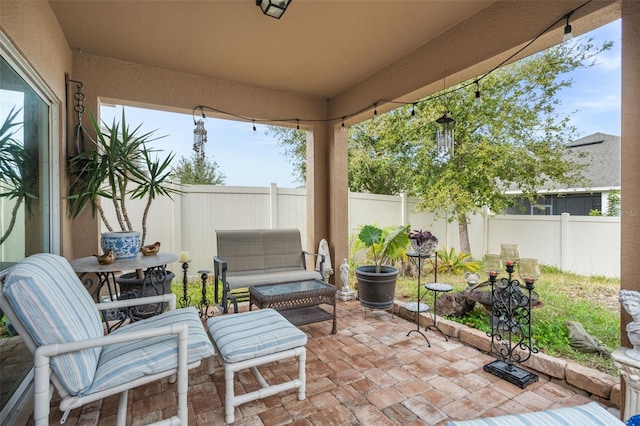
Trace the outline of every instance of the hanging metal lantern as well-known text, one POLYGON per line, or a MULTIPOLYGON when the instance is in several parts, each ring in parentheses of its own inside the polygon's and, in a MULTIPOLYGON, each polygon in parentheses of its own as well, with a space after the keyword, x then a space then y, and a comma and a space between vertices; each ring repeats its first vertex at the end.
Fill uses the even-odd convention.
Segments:
POLYGON ((194 138, 193 149, 196 154, 196 158, 198 162, 204 161, 205 154, 204 145, 207 141, 207 131, 204 126, 204 120, 198 120, 194 129, 194 138))
POLYGON ((440 127, 437 131, 436 136, 436 150, 439 155, 444 156, 448 155, 453 157, 454 151, 454 134, 455 120, 449 116, 449 112, 447 110, 441 117, 436 120, 440 127))

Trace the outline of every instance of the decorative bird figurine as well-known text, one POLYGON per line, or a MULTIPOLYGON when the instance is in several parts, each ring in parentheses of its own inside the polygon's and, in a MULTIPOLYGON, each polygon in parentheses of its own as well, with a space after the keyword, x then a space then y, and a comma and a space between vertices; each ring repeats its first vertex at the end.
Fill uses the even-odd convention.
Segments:
POLYGON ((154 244, 142 246, 140 250, 144 256, 151 256, 156 255, 159 251, 161 244, 160 242, 155 242, 154 244))
POLYGON ((103 255, 99 255, 95 254, 94 255, 97 259, 98 263, 102 265, 109 265, 114 263, 116 258, 114 251, 112 249, 108 249, 103 255))

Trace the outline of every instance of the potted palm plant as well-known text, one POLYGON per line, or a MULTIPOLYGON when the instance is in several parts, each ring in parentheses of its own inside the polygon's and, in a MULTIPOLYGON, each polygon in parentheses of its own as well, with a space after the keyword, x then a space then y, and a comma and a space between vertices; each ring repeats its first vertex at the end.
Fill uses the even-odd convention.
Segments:
POLYGON ((373 225, 365 225, 360 228, 356 248, 366 248, 369 259, 373 260, 373 264, 357 267, 355 272, 358 285, 358 294, 361 305, 371 309, 390 309, 393 305, 398 269, 388 264, 401 257, 406 250, 408 243, 408 235, 409 225, 387 228, 383 229, 373 225))
MULTIPOLYGON (((123 108, 121 122, 114 121, 110 126, 103 122, 104 129, 91 114, 92 127, 95 134, 95 149, 86 151, 73 157, 70 162, 71 183, 68 197, 69 203, 69 213, 72 218, 76 217, 90 204, 94 215, 98 213, 108 231, 102 234, 102 248, 104 252, 111 248, 115 253, 117 260, 133 259, 137 257, 147 235, 147 220, 152 202, 159 196, 170 196, 180 192, 169 185, 171 160, 175 157, 173 153, 161 159, 155 154, 159 151, 151 148, 148 144, 157 139, 153 137, 154 131, 142 134, 140 124, 132 130, 127 123, 123 108), (147 200, 139 227, 135 227, 130 219, 127 208, 127 201, 136 199, 147 200), (120 229, 114 228, 107 218, 102 205, 105 199, 113 204, 120 229)), ((142 269, 117 278, 122 292, 138 286, 143 286, 144 275, 142 269)), ((168 270, 163 278, 163 289, 165 293, 171 291, 170 283, 175 275, 168 270)), ((145 293, 151 286, 146 286, 145 293)))
POLYGON ((170 169, 173 153, 162 159, 157 159, 156 151, 147 145, 158 138, 152 138, 154 132, 140 133, 141 124, 131 131, 126 121, 125 113, 123 108, 121 122, 114 121, 111 125, 104 124, 104 130, 91 114, 92 127, 96 135, 94 142, 96 146, 94 150, 89 150, 79 154, 71 159, 71 171, 73 175, 68 198, 70 215, 73 219, 82 212, 86 206, 90 204, 94 214, 98 213, 108 231, 103 236, 102 250, 113 249, 116 253, 116 258, 122 260, 135 258, 145 241, 147 230, 146 224, 151 205, 157 196, 168 196, 179 191, 169 186, 170 169), (130 220, 127 208, 127 201, 134 199, 147 199, 141 222, 141 228, 136 229, 130 220), (102 204, 103 199, 112 202, 120 229, 115 229, 106 217, 102 204), (123 239, 116 241, 117 236, 123 239))

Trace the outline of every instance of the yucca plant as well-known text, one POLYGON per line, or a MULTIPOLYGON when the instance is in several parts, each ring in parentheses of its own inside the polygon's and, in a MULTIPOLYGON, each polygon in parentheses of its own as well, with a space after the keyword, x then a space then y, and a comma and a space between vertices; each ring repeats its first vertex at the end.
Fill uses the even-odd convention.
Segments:
POLYGON ((6 241, 14 228, 19 210, 23 203, 28 213, 31 213, 31 201, 37 199, 37 162, 26 150, 24 145, 14 137, 22 127, 23 123, 16 120, 21 110, 14 106, 10 111, 0 127, 0 197, 14 200, 15 204, 12 209, 10 221, 5 231, 0 237, 0 245, 6 241))
POLYGON ((170 166, 175 154, 171 153, 163 159, 159 159, 153 154, 157 152, 147 145, 158 138, 152 138, 154 132, 140 133, 141 124, 131 130, 126 121, 125 113, 123 108, 121 121, 108 125, 104 122, 104 131, 94 116, 90 115, 93 129, 96 135, 94 149, 79 154, 71 159, 71 169, 75 176, 71 183, 68 197, 69 201, 69 214, 73 218, 80 214, 89 203, 94 213, 98 212, 106 228, 110 231, 114 230, 105 215, 101 202, 102 197, 109 199, 113 204, 120 229, 127 232, 134 230, 127 211, 127 199, 147 199, 142 221, 142 245, 146 236, 146 222, 151 204, 157 196, 168 196, 179 191, 167 185, 170 177, 170 166))
POLYGON ((448 251, 445 249, 441 249, 437 251, 438 261, 437 267, 439 272, 450 272, 456 275, 460 275, 465 272, 469 272, 473 273, 478 271, 480 268, 480 264, 476 261, 472 260, 471 254, 464 252, 456 253, 455 248, 451 247, 448 251))

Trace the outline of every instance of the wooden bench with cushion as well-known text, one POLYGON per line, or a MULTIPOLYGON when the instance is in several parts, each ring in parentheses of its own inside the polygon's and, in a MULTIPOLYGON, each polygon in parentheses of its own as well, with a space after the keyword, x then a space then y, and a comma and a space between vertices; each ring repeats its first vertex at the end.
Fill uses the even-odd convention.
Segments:
POLYGON ((253 229, 251 230, 216 230, 217 246, 217 256, 214 256, 215 304, 220 307, 223 313, 227 313, 230 303, 234 304, 234 312, 238 312, 237 303, 244 300, 248 300, 248 288, 252 286, 283 283, 316 279, 322 280, 322 265, 324 261, 324 256, 302 250, 300 231, 296 229, 253 229), (319 271, 308 271, 306 267, 306 255, 321 256, 319 271), (218 287, 222 286, 221 301, 218 287))

